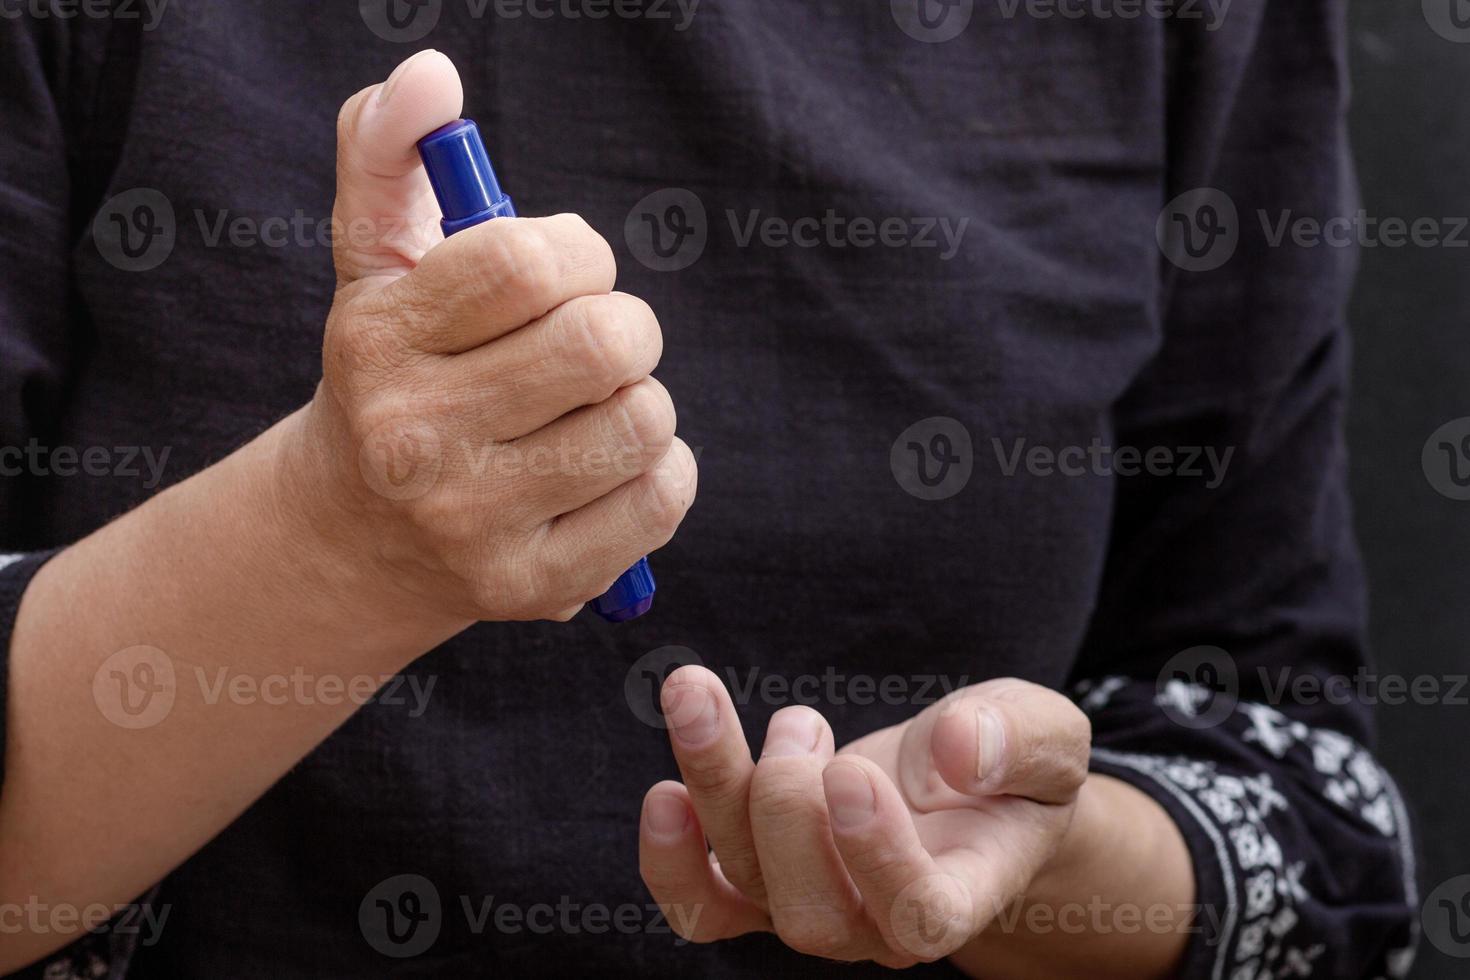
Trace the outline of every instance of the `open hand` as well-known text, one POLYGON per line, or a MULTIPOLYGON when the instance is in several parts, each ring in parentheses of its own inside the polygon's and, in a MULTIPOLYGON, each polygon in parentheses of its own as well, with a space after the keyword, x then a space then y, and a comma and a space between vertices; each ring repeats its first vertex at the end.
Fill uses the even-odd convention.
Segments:
POLYGON ((953 954, 979 935, 1003 910, 1021 898, 1062 845, 1087 771, 1091 725, 1067 698, 1041 686, 1014 679, 993 680, 957 691, 902 724, 871 733, 834 753, 834 734, 819 712, 801 705, 781 709, 771 718, 760 760, 754 762, 730 697, 714 673, 688 665, 670 675, 661 693, 674 751, 684 782, 657 783, 645 797, 640 836, 641 875, 676 931, 693 942, 711 942, 758 930, 773 931, 791 948, 819 957, 903 967, 953 954))

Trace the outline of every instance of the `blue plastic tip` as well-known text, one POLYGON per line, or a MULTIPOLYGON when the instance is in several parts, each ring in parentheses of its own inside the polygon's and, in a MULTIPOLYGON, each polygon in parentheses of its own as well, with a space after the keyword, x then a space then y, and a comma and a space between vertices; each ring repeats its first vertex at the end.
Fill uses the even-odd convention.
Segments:
POLYGON ((440 128, 422 138, 417 145, 443 215, 442 226, 446 237, 495 217, 514 217, 516 213, 512 201, 500 188, 477 125, 473 121, 461 119, 440 128))
POLYGON ((592 602, 593 611, 607 621, 615 623, 623 622, 639 617, 652 607, 656 586, 647 559, 643 558, 620 577, 607 592, 592 602))

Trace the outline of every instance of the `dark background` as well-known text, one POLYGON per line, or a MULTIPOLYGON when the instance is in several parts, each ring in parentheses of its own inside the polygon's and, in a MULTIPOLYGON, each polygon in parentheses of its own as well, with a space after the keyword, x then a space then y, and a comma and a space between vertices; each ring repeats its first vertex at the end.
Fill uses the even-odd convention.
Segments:
MULTIPOLYGON (((1352 314, 1356 349, 1350 434, 1359 531, 1373 585, 1371 632, 1379 669, 1385 673, 1444 676, 1470 673, 1470 502, 1450 500, 1433 490, 1421 466, 1421 449, 1437 427, 1470 412, 1470 248, 1365 248, 1352 314)), ((1354 0, 1352 29, 1355 88, 1353 124, 1364 206, 1372 217, 1470 217, 1470 46, 1448 41, 1429 27, 1419 0, 1354 0)), ((1382 754, 1419 821, 1421 899, 1445 880, 1470 872, 1470 823, 1467 819, 1466 755, 1470 748, 1470 706, 1379 706, 1382 754)), ((1414 978, 1445 978, 1470 976, 1470 961, 1449 957, 1427 940, 1422 943, 1414 978)))

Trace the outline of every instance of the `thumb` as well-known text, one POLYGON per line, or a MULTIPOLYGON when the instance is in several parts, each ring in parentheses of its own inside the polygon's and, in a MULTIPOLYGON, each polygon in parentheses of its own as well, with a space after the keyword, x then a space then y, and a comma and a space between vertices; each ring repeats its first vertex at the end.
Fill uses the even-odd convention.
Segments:
POLYGON ((1068 698, 1055 691, 1023 680, 1001 679, 962 689, 928 708, 909 726, 899 750, 899 769, 902 787, 917 809, 948 809, 968 805, 977 797, 1008 795, 1028 798, 1041 803, 1064 804, 1072 802, 1087 776, 1091 738, 1090 721, 1068 698))
POLYGON ((443 237, 437 222, 439 212, 416 150, 416 142, 430 132, 459 118, 463 107, 463 88, 455 65, 441 52, 425 49, 400 64, 386 82, 363 89, 345 102, 338 117, 337 193, 333 218, 335 263, 339 287, 374 275, 399 275, 413 268, 421 256, 443 237))

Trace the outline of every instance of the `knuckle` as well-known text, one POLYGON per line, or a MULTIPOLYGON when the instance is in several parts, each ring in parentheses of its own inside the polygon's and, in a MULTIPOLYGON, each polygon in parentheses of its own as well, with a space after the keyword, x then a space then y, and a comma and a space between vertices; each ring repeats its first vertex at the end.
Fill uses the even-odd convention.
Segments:
POLYGON ((369 87, 358 92, 343 102, 339 109, 336 121, 336 131, 339 151, 347 148, 351 139, 355 134, 359 112, 374 87, 369 87))
POLYGON ((611 420, 617 442, 629 454, 647 454, 661 452, 671 444, 678 420, 669 393, 659 384, 649 379, 620 390, 612 403, 611 420))
POLYGON ((778 937, 793 950, 808 955, 833 959, 842 959, 846 953, 854 947, 855 936, 847 915, 838 909, 813 904, 772 909, 773 924, 778 937))
POLYGON ((854 871, 865 876, 883 880, 896 880, 911 863, 910 856, 896 849, 886 840, 880 838, 848 843, 844 850, 843 862, 854 871))
POLYGON ((493 610, 505 617, 518 620, 538 619, 567 607, 571 603, 557 602, 548 593, 548 576, 533 546, 525 541, 517 543, 506 542, 498 549, 499 561, 475 578, 472 588, 474 601, 482 610, 493 610))
POLYGON ((825 817, 825 803, 807 792, 806 773, 790 771, 787 767, 773 767, 768 759, 758 762, 751 783, 749 797, 752 820, 767 823, 776 828, 782 828, 809 821, 819 820, 825 817))
POLYGON ((701 801, 722 812, 737 809, 744 811, 748 792, 748 776, 743 769, 718 753, 690 752, 680 760, 687 784, 693 790, 697 790, 701 801))
POLYGON ((721 871, 727 880, 748 898, 758 902, 764 902, 767 892, 757 853, 753 847, 734 847, 727 844, 723 846, 726 853, 719 854, 721 871))
POLYGON ((578 264, 585 263, 586 269, 575 270, 584 273, 604 292, 611 289, 616 280, 616 261, 611 245, 578 213, 563 213, 550 217, 549 221, 562 223, 567 226, 569 240, 576 246, 570 254, 578 264))
POLYGON ((560 277, 560 262, 553 245, 542 231, 529 222, 514 221, 503 223, 503 233, 485 237, 486 261, 496 272, 497 288, 526 306, 543 311, 551 306, 560 277))
POLYGON ((650 330, 647 320, 621 300, 609 296, 590 298, 579 304, 570 346, 571 354, 587 381, 602 397, 606 397, 625 384, 641 377, 647 370, 640 370, 647 360, 645 352, 650 346, 650 332, 656 336, 658 332, 656 322, 650 330))
POLYGON ((691 502, 687 481, 676 475, 671 475, 666 469, 659 469, 648 477, 645 504, 646 515, 643 520, 643 527, 646 532, 663 542, 672 537, 690 508, 691 502))

